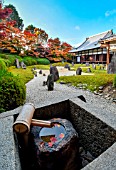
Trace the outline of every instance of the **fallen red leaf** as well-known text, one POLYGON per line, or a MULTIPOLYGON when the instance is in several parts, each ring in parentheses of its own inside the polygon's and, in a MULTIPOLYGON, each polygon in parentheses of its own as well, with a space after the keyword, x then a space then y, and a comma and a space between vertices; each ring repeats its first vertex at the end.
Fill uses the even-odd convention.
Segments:
POLYGON ((51 137, 50 140, 50 141, 54 143, 58 140, 54 137, 51 137))
POLYGON ((51 148, 52 147, 54 143, 53 142, 49 142, 48 144, 51 148))
POLYGON ((62 132, 59 136, 59 138, 63 138, 64 136, 64 134, 62 132))

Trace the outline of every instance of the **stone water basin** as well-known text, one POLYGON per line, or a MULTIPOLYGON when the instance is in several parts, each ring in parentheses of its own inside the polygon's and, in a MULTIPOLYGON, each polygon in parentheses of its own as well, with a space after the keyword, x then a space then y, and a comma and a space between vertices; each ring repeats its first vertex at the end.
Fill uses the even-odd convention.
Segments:
POLYGON ((78 138, 78 134, 73 127, 70 121, 66 120, 67 119, 56 118, 54 119, 49 120, 52 121, 53 125, 51 128, 42 128, 34 126, 31 129, 31 133, 34 145, 35 154, 37 162, 37 164, 40 170, 68 170, 72 169, 74 170, 78 170, 80 165, 79 162, 79 153, 78 138))

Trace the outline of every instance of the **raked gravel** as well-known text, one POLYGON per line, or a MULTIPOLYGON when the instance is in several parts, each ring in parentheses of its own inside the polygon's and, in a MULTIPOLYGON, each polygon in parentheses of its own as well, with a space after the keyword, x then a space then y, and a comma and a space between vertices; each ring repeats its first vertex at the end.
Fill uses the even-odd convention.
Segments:
POLYGON ((83 95, 85 98, 87 102, 87 105, 92 107, 94 109, 98 109, 98 112, 101 112, 101 114, 105 112, 109 113, 116 114, 116 103, 113 102, 109 100, 107 100, 98 95, 96 95, 89 91, 70 86, 64 84, 54 83, 54 90, 49 92, 47 86, 43 86, 43 81, 46 81, 47 79, 47 73, 46 76, 45 76, 38 74, 38 77, 36 77, 26 84, 27 89, 26 98, 26 102, 30 102, 34 104, 36 108, 41 107, 62 101, 74 98, 76 98, 80 95, 83 95))

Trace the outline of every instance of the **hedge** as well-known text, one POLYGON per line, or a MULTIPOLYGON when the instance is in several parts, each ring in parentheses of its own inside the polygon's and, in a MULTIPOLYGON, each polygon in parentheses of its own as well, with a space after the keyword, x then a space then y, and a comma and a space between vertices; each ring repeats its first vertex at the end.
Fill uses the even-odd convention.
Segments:
POLYGON ((26 87, 25 85, 18 76, 15 76, 11 73, 4 70, 0 70, 0 113, 6 111, 11 110, 23 104, 24 104, 25 99, 26 97, 26 87))
POLYGON ((38 58, 37 60, 37 64, 48 65, 50 64, 50 61, 48 59, 44 58, 38 58))
POLYGON ((27 66, 36 65, 37 63, 36 59, 31 57, 25 57, 24 56, 23 61, 27 66))
POLYGON ((0 59, 0 70, 7 70, 6 64, 5 63, 3 59, 0 59))

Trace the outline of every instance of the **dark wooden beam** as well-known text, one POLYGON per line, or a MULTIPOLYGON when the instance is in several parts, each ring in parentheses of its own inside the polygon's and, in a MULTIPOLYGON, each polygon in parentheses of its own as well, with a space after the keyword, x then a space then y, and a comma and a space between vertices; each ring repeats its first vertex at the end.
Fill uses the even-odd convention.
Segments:
POLYGON ((108 43, 106 48, 107 50, 107 60, 106 63, 108 67, 110 55, 110 45, 108 43))

